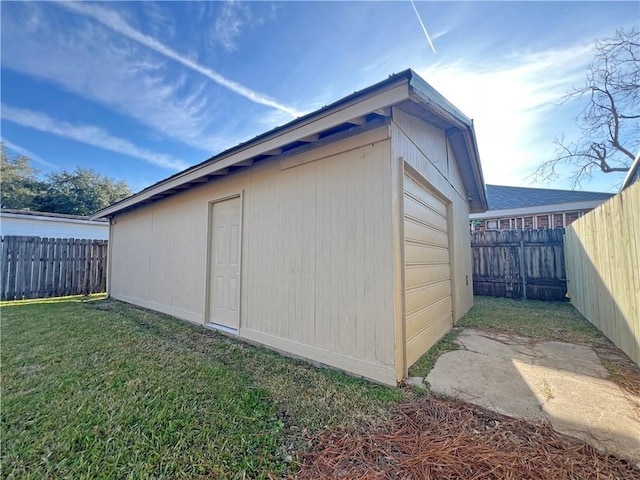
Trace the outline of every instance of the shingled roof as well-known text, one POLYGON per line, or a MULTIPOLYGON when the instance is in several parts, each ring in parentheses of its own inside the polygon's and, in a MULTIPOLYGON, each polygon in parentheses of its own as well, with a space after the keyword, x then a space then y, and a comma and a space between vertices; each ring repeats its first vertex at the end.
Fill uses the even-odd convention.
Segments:
POLYGON ((584 201, 605 200, 613 196, 611 193, 548 189, 490 185, 486 184, 486 188, 489 210, 498 210, 511 209, 580 202, 584 201))

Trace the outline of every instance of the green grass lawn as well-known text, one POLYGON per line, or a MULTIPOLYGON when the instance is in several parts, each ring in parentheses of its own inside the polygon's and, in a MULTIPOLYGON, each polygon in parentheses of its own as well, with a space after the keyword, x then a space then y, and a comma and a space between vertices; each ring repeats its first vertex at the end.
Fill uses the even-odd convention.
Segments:
POLYGON ((15 303, 2 305, 1 335, 2 386, 1 455, 3 478, 65 478, 82 479, 105 478, 267 478, 269 474, 279 476, 295 470, 296 452, 315 431, 340 425, 373 424, 389 417, 405 392, 378 386, 326 369, 317 369, 308 365, 147 310, 138 309, 116 301, 83 297, 49 301, 15 303))
MULTIPOLYGON (((326 429, 354 426, 359 432, 391 420, 400 401, 418 395, 413 390, 384 388, 328 369, 321 369, 160 314, 99 297, 69 297, 60 299, 2 303, 1 340, 2 384, 0 459, 4 478, 140 479, 147 478, 270 478, 296 472, 298 455, 310 445, 315 434, 326 429)), ((568 304, 476 297, 474 308, 458 322, 459 327, 481 328, 543 340, 556 340, 587 344, 600 348, 611 347, 607 340, 568 304)), ((410 369, 410 375, 426 376, 440 354, 457 346, 455 340, 460 328, 456 328, 441 340, 410 369)), ((619 383, 637 390, 638 369, 613 359, 607 367, 619 383)))
POLYGON ((462 318, 458 321, 457 326, 483 329, 518 335, 539 340, 561 341, 571 343, 596 345, 604 339, 601 333, 591 324, 568 302, 553 302, 533 300, 521 301, 504 298, 487 297, 475 296, 474 301, 474 307, 462 318))

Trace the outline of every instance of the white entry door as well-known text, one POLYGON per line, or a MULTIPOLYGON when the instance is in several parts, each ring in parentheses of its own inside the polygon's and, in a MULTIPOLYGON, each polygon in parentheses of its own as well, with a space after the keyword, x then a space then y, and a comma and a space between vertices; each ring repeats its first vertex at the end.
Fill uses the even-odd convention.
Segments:
POLYGON ((215 324, 237 330, 239 326, 240 260, 240 241, 241 237, 240 214, 241 201, 239 197, 213 203, 210 219, 210 230, 209 301, 208 323, 215 324))

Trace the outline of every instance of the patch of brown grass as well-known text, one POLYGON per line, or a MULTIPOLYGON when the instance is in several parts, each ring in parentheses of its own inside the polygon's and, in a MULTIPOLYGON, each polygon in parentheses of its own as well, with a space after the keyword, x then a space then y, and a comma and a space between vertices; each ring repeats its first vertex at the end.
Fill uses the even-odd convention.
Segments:
POLYGON ((320 478, 365 479, 521 479, 544 480, 581 479, 640 479, 640 473, 625 461, 602 455, 587 445, 572 443, 557 435, 549 425, 533 425, 521 420, 512 419, 466 403, 427 396, 418 400, 401 404, 397 418, 374 430, 355 430, 337 429, 325 431, 313 440, 311 451, 303 456, 301 468, 296 478, 303 480, 320 478))

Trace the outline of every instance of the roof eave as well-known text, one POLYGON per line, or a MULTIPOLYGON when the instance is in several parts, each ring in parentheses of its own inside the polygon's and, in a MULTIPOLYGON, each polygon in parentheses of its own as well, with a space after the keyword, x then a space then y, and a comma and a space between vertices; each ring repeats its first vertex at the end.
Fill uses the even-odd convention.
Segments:
POLYGON ((486 195, 484 179, 477 146, 477 141, 473 121, 465 115, 421 78, 414 74, 411 79, 410 86, 410 95, 413 100, 436 114, 463 136, 464 141, 459 143, 457 136, 451 135, 449 139, 452 146, 456 151, 456 158, 466 164, 461 166, 460 171, 464 185, 467 190, 471 212, 476 213, 483 212, 488 209, 488 203, 486 195), (465 154, 460 155, 461 151, 465 154))
POLYGON ((168 191, 213 175, 224 173, 227 168, 252 161, 251 159, 272 151, 276 151, 286 145, 317 134, 365 115, 388 107, 409 98, 409 71, 403 72, 373 86, 344 98, 326 107, 298 119, 221 153, 200 164, 181 172, 95 213, 90 219, 110 217, 123 210, 132 208, 168 191))
POLYGON ((464 139, 463 143, 452 141, 460 151, 455 156, 464 163, 460 168, 472 212, 484 211, 488 208, 473 122, 411 70, 407 70, 337 101, 330 105, 256 137, 249 141, 227 150, 201 163, 172 176, 94 214, 91 219, 105 218, 162 198, 199 183, 203 183, 219 175, 225 175, 231 167, 250 166, 257 157, 268 155, 300 140, 316 136, 333 128, 372 113, 382 111, 405 100, 411 100, 432 112, 454 128, 459 129, 464 139))

